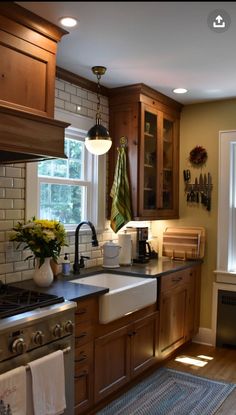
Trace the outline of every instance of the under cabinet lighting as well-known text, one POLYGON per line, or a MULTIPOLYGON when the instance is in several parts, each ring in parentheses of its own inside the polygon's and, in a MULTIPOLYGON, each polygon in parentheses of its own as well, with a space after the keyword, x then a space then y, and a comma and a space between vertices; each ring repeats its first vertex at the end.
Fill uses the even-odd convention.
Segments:
POLYGON ((59 20, 61 24, 64 27, 71 28, 76 26, 78 22, 77 19, 76 19, 72 17, 63 17, 59 20))

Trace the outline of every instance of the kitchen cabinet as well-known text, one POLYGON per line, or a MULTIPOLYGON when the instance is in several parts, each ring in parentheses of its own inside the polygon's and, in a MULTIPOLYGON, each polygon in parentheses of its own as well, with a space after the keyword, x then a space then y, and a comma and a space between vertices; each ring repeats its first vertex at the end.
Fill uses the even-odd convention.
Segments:
POLYGON ((128 173, 130 182, 132 201, 133 218, 144 220, 171 218, 178 218, 179 168, 179 123, 181 104, 142 84, 133 85, 131 86, 111 89, 109 100, 110 134, 114 143, 109 153, 109 189, 111 189, 114 176, 114 172, 117 159, 117 148, 120 144, 120 137, 125 136, 127 140, 128 173))
POLYGON ((98 312, 98 302, 97 298, 91 298, 78 302, 75 317, 75 373, 74 377, 75 381, 74 383, 75 387, 75 410, 74 415, 77 415, 91 408, 94 402, 93 395, 94 369, 94 327, 97 322, 98 312))
POLYGON ((163 359, 167 357, 180 346, 192 338, 197 333, 199 326, 200 289, 200 265, 199 265, 161 277, 160 308, 160 320, 159 343, 159 359, 163 359))
POLYGON ((70 124, 54 120, 56 58, 57 44, 63 35, 67 32, 13 2, 0 2, 0 132, 0 163, 8 163, 36 161, 58 157, 65 158, 64 149, 64 139, 65 129, 70 124))
POLYGON ((38 115, 50 117, 54 118, 54 106, 56 59, 57 44, 60 40, 62 36, 68 33, 64 30, 54 25, 14 3, 2 2, 0 6, 0 53, 1 57, 0 64, 0 105, 6 106, 38 115))
POLYGON ((157 337, 158 313, 155 312, 136 320, 99 337, 95 341, 95 404, 123 386, 136 376, 154 364, 157 360, 157 337))

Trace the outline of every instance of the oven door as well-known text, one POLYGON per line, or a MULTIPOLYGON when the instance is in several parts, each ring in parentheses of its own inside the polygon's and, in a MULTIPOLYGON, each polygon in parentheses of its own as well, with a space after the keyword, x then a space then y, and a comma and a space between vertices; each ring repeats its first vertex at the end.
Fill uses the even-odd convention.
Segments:
POLYGON ((41 346, 33 350, 17 356, 7 360, 0 363, 0 374, 4 373, 15 368, 23 365, 27 367, 27 363, 34 360, 38 359, 51 353, 57 350, 63 350, 64 354, 65 379, 66 397, 66 410, 64 411, 64 415, 69 415, 73 414, 74 410, 74 345, 73 336, 69 336, 64 338, 43 346, 41 346))

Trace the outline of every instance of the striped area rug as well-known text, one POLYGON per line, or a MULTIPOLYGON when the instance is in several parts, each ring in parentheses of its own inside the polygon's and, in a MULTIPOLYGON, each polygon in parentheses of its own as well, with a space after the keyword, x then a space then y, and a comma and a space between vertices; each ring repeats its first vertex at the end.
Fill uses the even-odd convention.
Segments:
POLYGON ((153 374, 141 382, 97 413, 97 415, 141 415, 145 414, 150 415, 213 415, 219 408, 236 386, 236 384, 227 384, 219 381, 215 381, 166 368, 160 368, 153 374))

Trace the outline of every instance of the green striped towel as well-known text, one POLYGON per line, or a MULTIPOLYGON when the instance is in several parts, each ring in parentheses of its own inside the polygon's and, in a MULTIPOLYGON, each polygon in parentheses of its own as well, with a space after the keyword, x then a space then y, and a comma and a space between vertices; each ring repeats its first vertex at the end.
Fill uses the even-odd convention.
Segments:
POLYGON ((131 220, 131 212, 130 191, 126 165, 126 152, 125 147, 118 147, 118 157, 114 177, 112 188, 110 194, 113 200, 112 200, 110 224, 111 227, 115 233, 119 231, 123 226, 131 220))

